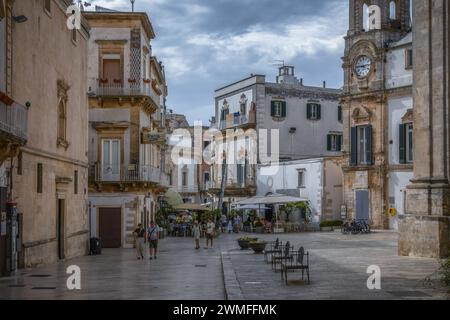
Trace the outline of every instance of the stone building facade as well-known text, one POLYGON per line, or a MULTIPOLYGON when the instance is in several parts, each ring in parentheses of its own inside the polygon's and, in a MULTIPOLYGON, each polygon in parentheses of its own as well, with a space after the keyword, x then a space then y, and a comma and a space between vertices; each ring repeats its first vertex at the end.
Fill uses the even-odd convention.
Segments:
POLYGON ((15 101, 12 90, 12 27, 13 23, 12 12, 14 1, 1 0, 0 3, 0 109, 0 276, 9 274, 16 266, 16 260, 11 259, 11 254, 8 247, 11 247, 12 230, 8 227, 14 218, 8 218, 7 209, 7 203, 11 201, 11 174, 14 163, 14 160, 17 156, 21 147, 25 145, 27 140, 27 123, 28 109, 25 101, 21 102, 15 101))
POLYGON ((363 219, 369 221, 376 228, 396 228, 396 215, 404 213, 403 199, 405 188, 411 175, 413 157, 405 159, 407 151, 412 151, 412 86, 411 67, 410 0, 394 1, 380 0, 376 1, 350 0, 349 30, 345 39, 346 45, 343 59, 344 85, 342 100, 344 128, 344 141, 343 145, 344 159, 343 167, 344 177, 344 200, 347 218, 363 219), (372 5, 376 5, 378 9, 373 9, 372 5))
POLYGON ((88 70, 89 120, 89 198, 90 232, 91 236, 101 238, 104 248, 133 247, 134 241, 132 233, 139 222, 147 226, 150 221, 155 219, 159 198, 169 186, 169 178, 166 172, 164 156, 166 140, 164 113, 165 98, 168 94, 163 66, 152 53, 150 42, 155 36, 150 20, 146 13, 106 12, 83 12, 91 27, 91 37, 89 43, 88 70))
MULTIPOLYGON (((342 90, 323 87, 306 86, 295 76, 294 67, 290 66, 281 66, 275 83, 267 82, 264 75, 255 75, 219 89, 215 93, 215 115, 212 127, 222 132, 224 137, 226 133, 249 130, 260 134, 259 138, 254 146, 246 149, 257 152, 253 154, 246 153, 244 161, 238 162, 239 150, 235 152, 236 159, 232 163, 227 164, 225 172, 218 156, 219 151, 214 155, 211 175, 212 187, 210 191, 218 195, 220 191, 223 171, 226 175, 225 202, 230 203, 256 194, 257 163, 264 163, 317 157, 336 156, 341 155, 342 135, 343 129, 341 108, 339 104, 339 97, 342 90), (268 137, 267 143, 262 143, 260 137, 265 131, 268 137), (278 136, 270 137, 274 132, 278 132, 278 136), (269 157, 261 157, 260 154, 267 154, 269 157)), ((262 169, 261 174, 270 175, 272 173, 262 169)), ((215 147, 218 151, 221 144, 215 147)))
POLYGON ((8 44, 12 53, 12 62, 11 93, 17 101, 30 104, 28 125, 29 133, 26 146, 21 148, 12 168, 12 178, 11 197, 17 204, 17 210, 20 215, 19 231, 21 243, 19 243, 19 267, 32 267, 86 254, 88 245, 87 182, 88 163, 87 158, 88 143, 87 130, 88 121, 86 87, 87 69, 87 46, 89 35, 89 29, 84 19, 79 30, 68 30, 66 11, 71 1, 59 0, 15 1, 13 8, 14 16, 22 18, 14 19, 11 40, 8 44))
POLYGON ((406 204, 406 215, 400 220, 399 255, 439 258, 447 257, 450 253, 450 227, 449 223, 450 211, 450 183, 449 178, 450 158, 449 154, 450 128, 449 108, 450 98, 450 74, 449 70, 450 62, 450 3, 445 0, 415 0, 414 4, 413 31, 413 55, 420 58, 415 59, 414 70, 414 142, 417 147, 414 151, 414 175, 407 189, 406 204))

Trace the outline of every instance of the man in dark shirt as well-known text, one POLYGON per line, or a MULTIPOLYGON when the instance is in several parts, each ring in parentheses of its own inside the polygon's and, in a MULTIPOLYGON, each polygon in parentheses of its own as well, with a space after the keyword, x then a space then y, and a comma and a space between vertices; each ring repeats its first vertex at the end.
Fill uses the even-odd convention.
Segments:
POLYGON ((142 226, 142 224, 138 224, 138 228, 135 229, 133 233, 134 237, 135 235, 136 243, 137 255, 138 255, 137 259, 144 259, 144 252, 145 234, 145 230, 142 226))

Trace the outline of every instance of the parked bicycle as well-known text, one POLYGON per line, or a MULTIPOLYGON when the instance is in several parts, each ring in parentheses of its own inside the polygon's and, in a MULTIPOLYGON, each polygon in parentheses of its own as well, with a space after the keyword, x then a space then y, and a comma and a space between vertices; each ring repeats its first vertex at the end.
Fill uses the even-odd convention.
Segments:
POLYGON ((342 233, 345 234, 367 234, 371 232, 370 227, 366 220, 358 220, 354 219, 350 221, 348 221, 343 225, 342 229, 342 233))

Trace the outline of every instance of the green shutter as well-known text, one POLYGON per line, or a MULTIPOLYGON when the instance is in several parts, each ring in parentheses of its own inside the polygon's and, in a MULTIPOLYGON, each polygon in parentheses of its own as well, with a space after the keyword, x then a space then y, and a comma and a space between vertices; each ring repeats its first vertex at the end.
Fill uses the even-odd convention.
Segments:
POLYGON ((338 106, 338 121, 341 122, 342 122, 342 106, 338 106))
POLYGON ((351 130, 351 138, 350 136, 351 144, 351 165, 355 166, 356 164, 357 166, 357 127, 352 127, 351 130))
POLYGON ((271 116, 274 117, 275 115, 275 101, 272 101, 271 104, 271 116))
POLYGON ((312 108, 311 104, 308 103, 307 106, 307 119, 311 119, 311 116, 312 108))
POLYGON ((402 124, 400 124, 399 129, 399 161, 401 164, 405 164, 406 162, 406 125, 402 124))
POLYGON ((342 151, 343 136, 342 135, 338 135, 337 138, 337 151, 342 151))
POLYGON ((286 117, 287 115, 287 104, 284 100, 282 103, 282 109, 281 114, 282 112, 281 116, 283 117, 286 117))
POLYGON ((320 120, 321 118, 321 105, 319 104, 317 104, 317 120, 320 120))
POLYGON ((332 136, 333 135, 329 134, 327 136, 327 151, 332 151, 332 136))

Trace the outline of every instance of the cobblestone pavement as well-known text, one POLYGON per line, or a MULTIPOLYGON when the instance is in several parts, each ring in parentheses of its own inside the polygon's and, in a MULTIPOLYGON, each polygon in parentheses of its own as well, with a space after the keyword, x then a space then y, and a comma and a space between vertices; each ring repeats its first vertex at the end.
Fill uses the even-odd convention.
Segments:
POLYGON ((193 240, 180 238, 167 238, 160 241, 160 252, 157 260, 137 260, 135 250, 129 249, 104 249, 102 255, 82 257, 58 264, 30 270, 21 271, 22 275, 10 278, 0 278, 0 299, 135 299, 166 300, 170 299, 181 300, 201 300, 205 299, 220 300, 225 298, 220 252, 218 249, 195 251, 193 240), (70 265, 77 265, 81 268, 82 290, 78 291, 69 291, 66 286, 67 277, 66 268, 70 265), (52 289, 35 289, 46 287, 52 289), (37 276, 49 276, 47 277, 32 277, 37 276))
POLYGON ((297 249, 302 245, 310 254, 311 284, 307 285, 301 281, 301 272, 290 273, 288 287, 281 279, 281 275, 272 271, 271 266, 264 263, 263 256, 254 254, 251 250, 245 251, 239 250, 236 241, 239 235, 226 236, 226 241, 221 241, 223 260, 231 260, 229 264, 235 272, 235 278, 238 282, 231 283, 228 298, 259 299, 263 300, 282 299, 362 299, 366 300, 375 299, 443 299, 447 297, 438 279, 437 271, 439 264, 438 260, 418 258, 402 257, 397 256, 397 233, 389 232, 378 232, 368 235, 343 235, 337 231, 329 233, 313 233, 270 235, 259 235, 260 239, 272 241, 278 237, 282 242, 289 241, 297 249), (381 290, 367 290, 367 280, 369 276, 366 272, 369 265, 378 265, 381 270, 381 290))
POLYGON ((239 250, 236 239, 245 234, 219 235, 215 249, 195 251, 191 238, 166 238, 160 242, 161 251, 157 260, 136 261, 134 249, 116 249, 104 250, 102 256, 88 256, 32 270, 21 270, 16 277, 0 278, 0 299, 172 299, 189 300, 206 299, 217 300, 226 298, 263 300, 308 299, 442 299, 447 296, 436 280, 437 260, 397 256, 397 233, 382 232, 366 235, 347 236, 334 232, 273 235, 258 235, 261 239, 274 240, 278 237, 283 241, 289 240, 297 249, 300 244, 310 252, 311 284, 307 285, 300 281, 299 273, 290 275, 291 282, 286 286, 278 273, 274 273, 263 261, 263 256, 239 250), (70 265, 79 265, 82 273, 82 291, 69 291, 66 287, 66 268, 70 265), (366 284, 368 276, 365 271, 369 265, 379 265, 382 273, 382 289, 378 291, 368 291, 366 284), (432 282, 424 281, 431 276, 432 282))

